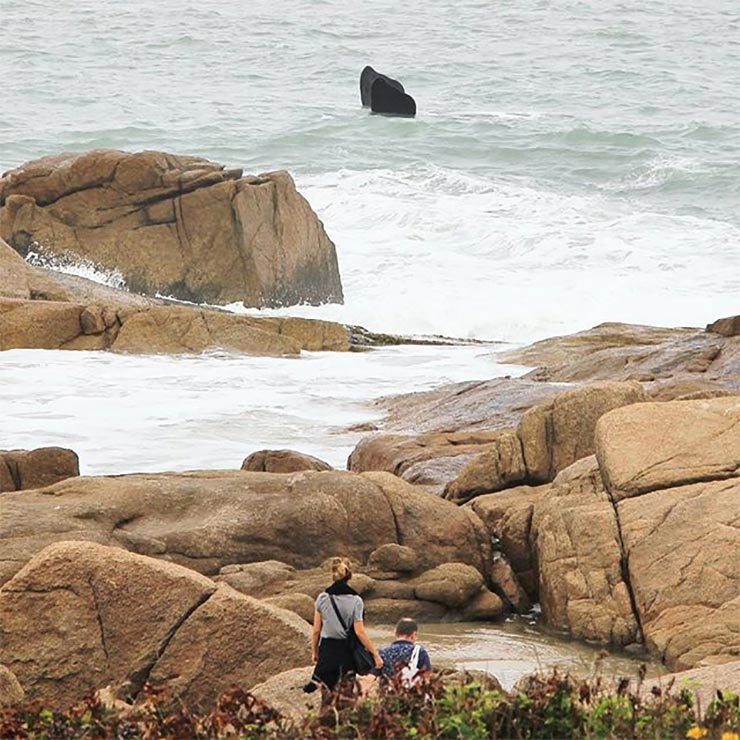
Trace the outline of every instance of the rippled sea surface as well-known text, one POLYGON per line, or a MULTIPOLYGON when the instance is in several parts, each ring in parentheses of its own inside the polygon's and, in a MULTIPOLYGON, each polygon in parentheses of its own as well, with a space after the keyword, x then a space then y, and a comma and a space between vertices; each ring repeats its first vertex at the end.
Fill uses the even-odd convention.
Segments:
POLYGON ((698 325, 738 309, 740 298, 740 102, 736 76, 740 65, 740 8, 734 0, 647 0, 643 2, 521 0, 496 4, 474 0, 368 0, 359 4, 338 0, 200 0, 196 2, 0 0, 0 63, 3 70, 0 163, 6 169, 43 154, 98 147, 151 148, 198 154, 254 172, 287 167, 321 216, 338 249, 347 305, 301 311, 394 331, 449 334, 522 341, 613 320, 698 325), (402 80, 417 101, 419 114, 415 121, 373 116, 359 106, 358 76, 366 63, 402 80))

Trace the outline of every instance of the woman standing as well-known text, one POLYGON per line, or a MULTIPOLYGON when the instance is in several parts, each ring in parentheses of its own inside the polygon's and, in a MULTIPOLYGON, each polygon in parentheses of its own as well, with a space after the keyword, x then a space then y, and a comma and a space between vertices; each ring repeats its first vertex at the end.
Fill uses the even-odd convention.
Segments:
POLYGON ((349 638, 352 627, 358 639, 373 656, 376 668, 382 668, 383 662, 378 651, 364 629, 364 605, 362 599, 349 585, 352 574, 350 562, 347 558, 334 557, 331 562, 332 584, 316 598, 312 638, 312 660, 315 664, 312 681, 303 688, 308 692, 315 690, 319 685, 331 692, 343 676, 354 675, 355 667, 352 652, 352 644, 349 638))

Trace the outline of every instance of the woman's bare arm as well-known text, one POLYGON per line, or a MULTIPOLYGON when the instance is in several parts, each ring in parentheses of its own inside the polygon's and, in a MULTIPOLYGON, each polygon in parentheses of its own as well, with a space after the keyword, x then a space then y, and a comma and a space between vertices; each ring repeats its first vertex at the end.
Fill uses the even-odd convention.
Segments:
POLYGON ((315 663, 318 661, 318 651, 322 626, 322 617, 319 611, 315 611, 313 625, 311 640, 312 656, 312 662, 315 663))
POLYGON ((377 649, 368 635, 364 627, 364 621, 360 620, 354 622, 354 631, 360 641, 367 650, 373 655, 375 662, 375 667, 379 669, 383 667, 383 661, 377 649))

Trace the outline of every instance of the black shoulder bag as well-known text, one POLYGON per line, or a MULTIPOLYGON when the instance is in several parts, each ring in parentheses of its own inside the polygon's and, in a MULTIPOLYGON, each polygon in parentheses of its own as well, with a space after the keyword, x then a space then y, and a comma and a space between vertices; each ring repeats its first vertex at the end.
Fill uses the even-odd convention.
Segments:
POLYGON ((328 594, 333 608, 339 621, 346 633, 351 650, 355 667, 355 672, 359 675, 367 675, 375 668, 375 662, 373 656, 365 647, 358 638, 354 630, 354 624, 351 628, 348 628, 332 595, 328 594))

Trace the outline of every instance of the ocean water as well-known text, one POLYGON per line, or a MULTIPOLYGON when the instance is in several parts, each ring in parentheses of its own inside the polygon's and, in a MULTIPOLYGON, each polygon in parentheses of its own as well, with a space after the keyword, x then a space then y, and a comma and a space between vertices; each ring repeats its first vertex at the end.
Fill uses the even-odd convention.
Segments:
POLYGON ((522 372, 522 368, 493 364, 488 346, 412 346, 384 348, 364 353, 305 353, 299 358, 263 358, 214 352, 198 356, 142 356, 107 353, 40 350, 13 350, 0 353, 0 408, 3 414, 0 449, 61 445, 73 448, 79 455, 82 474, 109 474, 210 469, 238 469, 246 455, 263 448, 291 448, 312 454, 341 469, 362 433, 351 429, 358 424, 373 424, 383 415, 367 401, 382 395, 419 390, 443 383, 522 372))
POLYGON ((23 2, 0 1, 0 65, 3 70, 0 164, 3 170, 44 154, 101 147, 165 150, 202 155, 253 172, 287 168, 323 220, 337 247, 347 304, 285 311, 360 323, 377 330, 525 341, 613 320, 699 326, 740 306, 740 113, 736 71, 740 68, 740 8, 734 0, 646 0, 642 2, 521 0, 500 4, 471 0, 368 0, 360 4, 337 0, 206 0, 23 2), (367 63, 401 80, 417 100, 419 115, 412 121, 371 115, 359 105, 358 74, 367 63))

